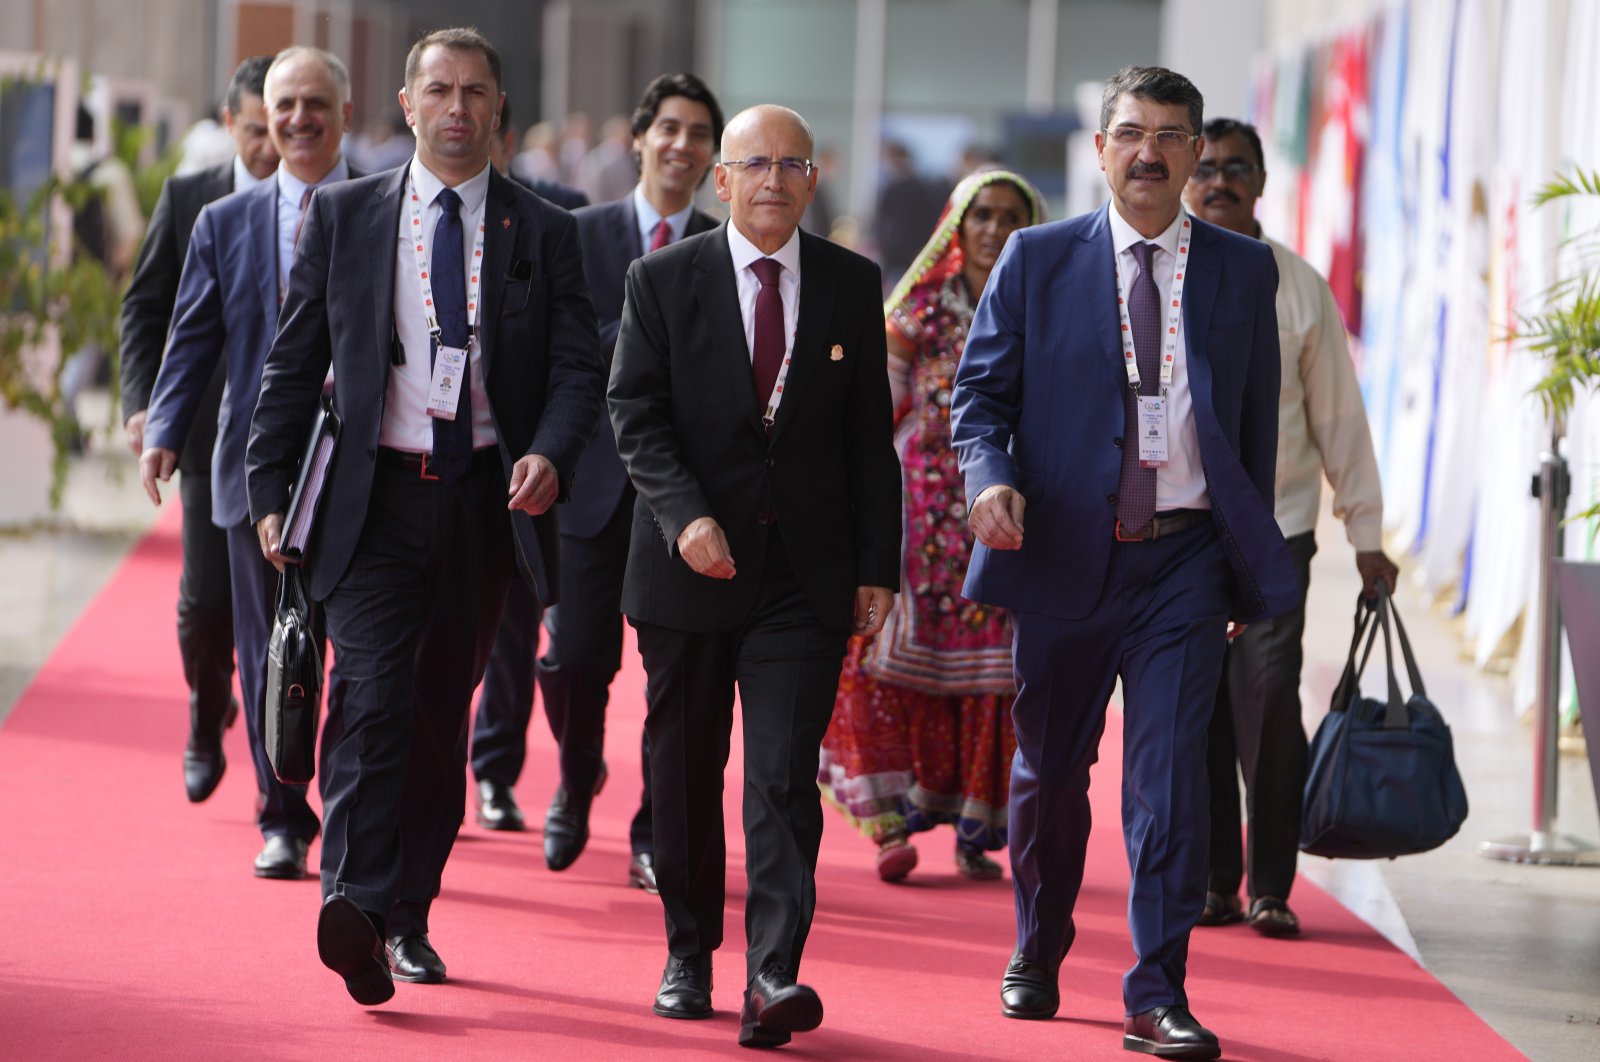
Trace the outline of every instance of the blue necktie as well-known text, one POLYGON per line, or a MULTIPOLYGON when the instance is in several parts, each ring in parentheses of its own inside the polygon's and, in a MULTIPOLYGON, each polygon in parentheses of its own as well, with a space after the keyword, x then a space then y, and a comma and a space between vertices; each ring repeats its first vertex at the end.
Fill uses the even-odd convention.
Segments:
MULTIPOLYGON (((460 215, 461 199, 453 189, 445 188, 435 197, 441 211, 433 237, 431 271, 435 310, 440 329, 440 342, 445 346, 466 349, 470 341, 466 303, 463 223, 460 215)), ((454 420, 433 417, 433 447, 428 470, 447 482, 458 479, 470 469, 472 450, 472 413, 470 373, 464 372, 460 381, 461 392, 454 420)), ((436 348, 430 352, 430 370, 436 354, 436 348)))

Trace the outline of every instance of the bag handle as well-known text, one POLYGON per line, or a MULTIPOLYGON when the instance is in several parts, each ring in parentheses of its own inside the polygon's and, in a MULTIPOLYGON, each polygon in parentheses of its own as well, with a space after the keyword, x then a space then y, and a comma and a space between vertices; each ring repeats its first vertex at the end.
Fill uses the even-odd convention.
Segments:
POLYGON ((1389 589, 1381 579, 1377 585, 1377 599, 1375 607, 1384 636, 1388 693, 1388 701, 1383 724, 1384 729, 1407 729, 1409 725, 1409 713, 1401 693, 1394 666, 1394 651, 1390 621, 1392 606, 1389 589))
POLYGON ((1371 604, 1358 595, 1354 617, 1354 629, 1346 663, 1330 704, 1330 711, 1341 712, 1346 710, 1353 697, 1358 696, 1360 681, 1373 647, 1377 632, 1375 613, 1371 604), (1366 639, 1365 650, 1360 652, 1359 664, 1357 658, 1364 635, 1366 639))
POLYGON ((1413 695, 1426 696, 1424 685, 1409 639, 1396 606, 1390 597, 1389 608, 1394 622, 1398 640, 1406 667, 1413 695))
POLYGON ((298 564, 286 563, 280 577, 277 593, 276 611, 281 613, 287 608, 295 608, 303 614, 309 614, 309 602, 302 580, 301 569, 298 564))

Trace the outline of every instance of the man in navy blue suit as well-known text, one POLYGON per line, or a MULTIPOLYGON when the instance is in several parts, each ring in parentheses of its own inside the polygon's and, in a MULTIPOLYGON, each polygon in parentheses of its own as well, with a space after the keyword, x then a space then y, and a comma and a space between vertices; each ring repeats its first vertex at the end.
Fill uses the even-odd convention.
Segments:
POLYGON ((1296 597, 1295 571, 1272 516, 1279 380, 1273 256, 1265 246, 1194 219, 1181 210, 1181 192, 1201 153, 1202 97, 1189 80, 1165 69, 1129 67, 1109 79, 1096 145, 1112 193, 1109 208, 1013 235, 979 304, 953 393, 953 440, 961 459, 977 545, 965 585, 966 596, 1012 611, 1018 691, 1010 812, 1017 941, 1002 983, 1002 1013, 1012 1018, 1049 1019, 1059 1007, 1058 970, 1074 936, 1073 909, 1082 878, 1090 821, 1088 783, 1114 683, 1123 682, 1123 825, 1131 876, 1129 918, 1136 963, 1124 977, 1125 1049, 1175 1058, 1215 1058, 1221 1046, 1188 1010, 1184 984, 1189 932, 1203 909, 1208 841, 1206 735, 1229 627, 1284 612, 1296 597))
POLYGON ((541 605, 554 604, 559 583, 555 503, 570 490, 579 454, 600 419, 602 383, 596 331, 572 217, 492 169, 489 150, 502 99, 499 52, 473 29, 446 29, 421 37, 408 54, 400 102, 418 140, 409 165, 321 192, 312 201, 295 259, 281 327, 268 356, 248 444, 247 492, 263 555, 281 565, 281 535, 300 445, 310 428, 330 365, 342 427, 305 557, 309 591, 323 606, 338 668, 347 676, 342 730, 322 758, 325 832, 317 951, 357 1002, 371 1006, 393 997, 393 981, 440 983, 447 968, 429 938, 429 916, 465 811, 466 715, 487 661, 510 581, 522 574, 541 605))
MULTIPOLYGON (((281 159, 276 177, 208 205, 197 218, 180 282, 171 334, 148 411, 140 467, 144 485, 153 502, 161 502, 157 482, 170 479, 218 364, 225 364, 227 376, 211 466, 213 523, 227 531, 238 671, 260 796, 257 818, 265 843, 254 863, 257 877, 297 880, 305 875, 308 845, 320 830, 317 816, 307 803, 305 786, 284 785, 274 775, 262 739, 266 665, 278 575, 261 555, 246 501, 245 449, 266 356, 274 335, 298 231, 312 191, 350 176, 339 145, 352 117, 348 73, 339 59, 315 48, 295 47, 276 56, 263 83, 269 131, 281 159)), ((331 719, 342 689, 336 675, 328 693, 331 719)))

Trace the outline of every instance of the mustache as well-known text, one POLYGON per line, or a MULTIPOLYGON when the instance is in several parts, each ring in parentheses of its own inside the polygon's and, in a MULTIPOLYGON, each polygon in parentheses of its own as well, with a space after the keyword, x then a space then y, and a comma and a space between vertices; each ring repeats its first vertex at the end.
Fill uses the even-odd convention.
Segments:
POLYGON ((1204 200, 1204 205, 1211 205, 1216 202, 1225 201, 1236 205, 1241 202, 1240 197, 1231 190, 1224 188, 1219 188, 1207 194, 1204 200))
POLYGON ((1140 161, 1135 161, 1127 171, 1127 177, 1131 179, 1154 176, 1166 179, 1171 175, 1164 162, 1147 163, 1140 161))

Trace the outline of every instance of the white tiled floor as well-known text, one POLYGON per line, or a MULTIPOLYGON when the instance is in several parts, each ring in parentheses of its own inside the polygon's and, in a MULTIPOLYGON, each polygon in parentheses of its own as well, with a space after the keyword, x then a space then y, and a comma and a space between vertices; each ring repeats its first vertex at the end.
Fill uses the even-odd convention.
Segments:
MULTIPOLYGON (((1600 1058, 1600 869, 1541 868, 1489 861, 1477 855, 1478 842, 1529 828, 1533 739, 1527 727, 1512 715, 1509 680, 1479 671, 1464 661, 1448 622, 1430 611, 1403 579, 1399 600, 1412 633, 1428 689, 1451 723, 1473 811, 1460 835, 1435 852, 1377 865, 1304 859, 1302 870, 1420 961, 1516 1047, 1538 1061, 1600 1058)), ((156 514, 138 486, 133 460, 117 439, 103 441, 74 466, 61 514, 51 519, 43 510, 43 477, 29 474, 45 462, 39 434, 0 412, 0 441, 7 445, 9 471, 0 476, 0 682, 0 721, 45 656, 156 514)), ((1342 667, 1358 580, 1341 528, 1325 515, 1313 572, 1303 689, 1308 730, 1316 726, 1342 667)), ((1560 830, 1600 842, 1600 819, 1585 760, 1562 759, 1560 830)), ((1445 1044, 1438 1057, 1454 1057, 1445 1044)))

